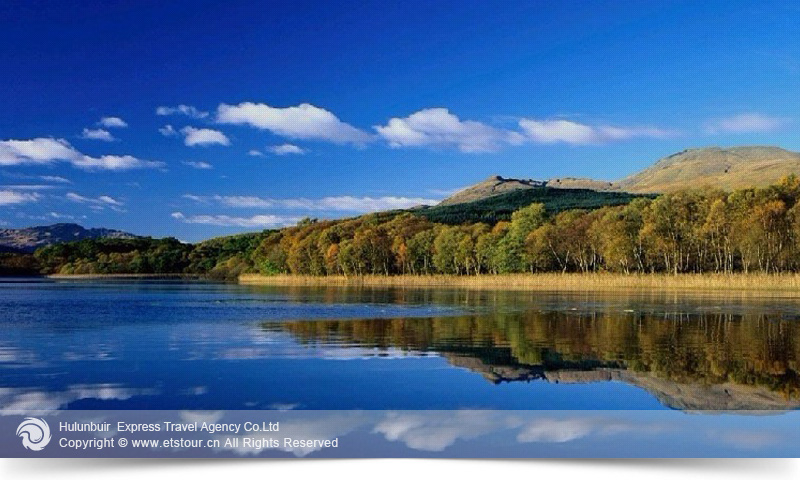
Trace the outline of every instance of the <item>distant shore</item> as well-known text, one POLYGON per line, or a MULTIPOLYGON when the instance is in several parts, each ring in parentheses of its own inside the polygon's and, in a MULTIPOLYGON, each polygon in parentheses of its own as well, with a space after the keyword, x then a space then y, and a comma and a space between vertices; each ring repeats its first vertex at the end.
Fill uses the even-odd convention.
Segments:
POLYGON ((476 276, 412 275, 382 276, 378 275, 358 276, 321 276, 244 274, 239 277, 239 283, 247 285, 298 286, 387 287, 422 288, 454 288, 492 290, 569 291, 575 292, 586 291, 643 290, 684 291, 713 291, 773 293, 784 295, 800 296, 800 274, 694 274, 669 275, 665 274, 652 274, 570 273, 566 274, 550 273, 533 274, 481 275, 476 276))

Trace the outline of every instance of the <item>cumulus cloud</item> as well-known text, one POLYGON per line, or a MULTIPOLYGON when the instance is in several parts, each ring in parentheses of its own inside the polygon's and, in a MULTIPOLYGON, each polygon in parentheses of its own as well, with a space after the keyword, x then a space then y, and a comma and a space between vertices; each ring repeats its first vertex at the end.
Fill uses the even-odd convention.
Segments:
POLYGON ((0 141, 0 165, 5 166, 33 164, 50 164, 61 161, 69 162, 75 167, 87 170, 123 170, 149 168, 159 168, 165 165, 161 162, 147 161, 128 155, 105 155, 98 158, 87 156, 76 150, 64 139, 42 138, 27 140, 12 140, 0 141))
POLYGON ((202 161, 185 161, 187 162, 182 162, 183 164, 191 167, 197 169, 213 169, 213 165, 209 163, 202 161))
POLYGON ((116 141, 115 137, 108 131, 100 128, 96 129, 92 129, 84 128, 82 133, 81 138, 86 139, 94 140, 111 141, 116 141))
POLYGON ((174 129, 172 125, 168 124, 163 127, 159 129, 159 131, 162 135, 166 137, 177 136, 178 132, 174 129))
POLYGON ((562 119, 546 120, 524 119, 519 120, 519 125, 525 133, 528 139, 536 143, 564 143, 576 145, 598 144, 635 138, 667 138, 675 135, 675 132, 654 127, 624 127, 605 125, 593 126, 562 119))
POLYGON ((0 190, 0 206, 14 205, 37 202, 41 197, 40 195, 34 192, 32 193, 22 192, 11 190, 0 190))
POLYGON ((210 112, 201 111, 192 106, 182 104, 175 107, 161 106, 157 107, 156 114, 162 116, 166 116, 178 114, 200 119, 208 116, 210 112))
POLYGON ((388 121, 387 125, 374 127, 378 134, 387 141, 392 148, 408 147, 425 147, 456 148, 465 153, 492 152, 499 150, 503 145, 521 145, 525 139, 519 132, 496 128, 477 121, 461 120, 444 108, 430 108, 421 110, 404 118, 393 118, 388 121))
POLYGON ((258 150, 254 149, 253 149, 248 152, 248 155, 253 156, 264 156, 264 153, 258 150))
POLYGON ((188 146, 204 146, 217 144, 226 146, 230 145, 230 140, 221 131, 205 128, 198 128, 187 126, 180 131, 185 137, 184 143, 188 146))
POLYGON ((200 215, 186 216, 180 212, 174 212, 170 216, 185 223, 232 227, 263 228, 274 228, 287 226, 295 224, 301 219, 298 217, 287 217, 272 215, 256 215, 249 217, 240 217, 224 215, 200 215))
POLYGON ((766 115, 752 112, 738 114, 727 117, 713 119, 706 123, 706 132, 710 134, 733 133, 754 133, 774 131, 782 127, 787 123, 786 119, 766 115))
POLYGON ((252 196, 225 196, 221 195, 205 196, 187 194, 183 197, 199 203, 213 203, 228 207, 239 208, 275 208, 295 210, 341 211, 354 212, 370 212, 399 209, 405 209, 423 205, 432 205, 438 203, 437 200, 415 197, 402 197, 394 196, 372 197, 337 196, 326 197, 319 199, 296 198, 286 199, 275 199, 252 196))
POLYGON ((122 118, 112 116, 102 117, 98 124, 107 128, 124 128, 128 126, 128 125, 122 118))
POLYGON ((370 141, 373 137, 365 132, 342 121, 329 111, 307 103, 284 108, 273 107, 262 103, 243 102, 237 105, 220 104, 217 111, 217 122, 224 124, 248 125, 259 129, 266 130, 281 136, 298 139, 322 140, 340 144, 352 144, 361 145, 370 141))
POLYGON ((69 161, 82 155, 72 148, 70 144, 64 139, 42 138, 36 138, 29 140, 12 140, 0 141, 0 165, 6 166, 28 164, 48 164, 58 161, 69 161))
POLYGON ((292 144, 287 143, 280 145, 272 146, 268 148, 270 152, 277 155, 298 154, 303 154, 307 152, 300 147, 292 144))

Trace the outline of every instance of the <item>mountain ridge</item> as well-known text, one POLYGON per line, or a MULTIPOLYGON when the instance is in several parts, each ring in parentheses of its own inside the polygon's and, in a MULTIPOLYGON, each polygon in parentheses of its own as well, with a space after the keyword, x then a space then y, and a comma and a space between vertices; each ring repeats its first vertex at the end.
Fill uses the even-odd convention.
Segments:
POLYGON ((698 188, 710 186, 727 190, 767 186, 776 183, 782 178, 791 174, 800 174, 800 153, 773 146, 744 146, 726 147, 713 146, 686 149, 661 158, 647 168, 616 181, 611 181, 572 177, 552 178, 546 181, 522 180, 494 175, 483 181, 463 189, 442 201, 439 205, 444 206, 473 202, 514 191, 535 188, 550 188, 650 194, 668 193, 685 188, 698 188))
POLYGON ((140 238, 139 236, 123 231, 104 228, 87 228, 75 223, 58 223, 50 225, 29 227, 18 229, 0 229, 0 251, 15 253, 31 253, 40 247, 59 243, 63 243, 87 239, 108 238, 140 238))

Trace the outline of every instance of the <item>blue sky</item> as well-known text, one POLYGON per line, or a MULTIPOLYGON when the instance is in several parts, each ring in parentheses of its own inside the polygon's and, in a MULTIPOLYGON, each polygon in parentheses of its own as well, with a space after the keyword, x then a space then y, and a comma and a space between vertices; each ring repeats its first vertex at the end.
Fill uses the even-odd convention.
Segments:
POLYGON ((684 1, 372 2, 227 2, 4 2, 0 7, 0 57, 4 70, 0 84, 0 223, 9 228, 68 221, 190 241, 290 224, 302 217, 340 217, 441 199, 449 192, 494 174, 537 179, 572 176, 617 180, 683 148, 713 145, 774 145, 800 151, 800 8, 791 2, 684 1))

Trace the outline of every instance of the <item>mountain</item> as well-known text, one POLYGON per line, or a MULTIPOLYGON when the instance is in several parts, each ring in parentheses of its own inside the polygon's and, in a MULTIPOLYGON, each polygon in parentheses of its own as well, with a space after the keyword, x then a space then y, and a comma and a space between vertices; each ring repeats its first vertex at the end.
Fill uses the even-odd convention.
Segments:
POLYGON ((444 206, 460 204, 484 199, 518 190, 527 190, 544 186, 544 182, 532 180, 525 180, 505 178, 498 175, 493 175, 483 181, 455 193, 438 204, 440 206, 444 206))
POLYGON ((684 188, 711 186, 728 190, 765 186, 776 183, 783 177, 793 173, 800 174, 800 154, 775 147, 748 146, 727 148, 713 147, 690 149, 663 158, 650 167, 615 183, 613 188, 625 191, 640 193, 665 193, 684 188))
POLYGON ((710 186, 727 190, 766 186, 777 183, 781 178, 791 174, 800 174, 800 154, 777 147, 759 146, 711 147, 688 149, 661 159, 646 169, 615 182, 573 177, 555 178, 545 181, 511 179, 495 175, 481 182, 460 191, 441 202, 438 206, 450 206, 483 200, 517 191, 545 187, 553 189, 590 190, 601 192, 623 192, 641 194, 667 193, 686 188, 700 188, 710 186))
POLYGON ((78 224, 66 223, 53 224, 55 225, 31 227, 22 229, 0 229, 0 251, 11 252, 32 252, 40 247, 53 244, 77 241, 85 239, 108 238, 139 238, 135 235, 121 231, 102 228, 93 228, 87 229, 78 224))

